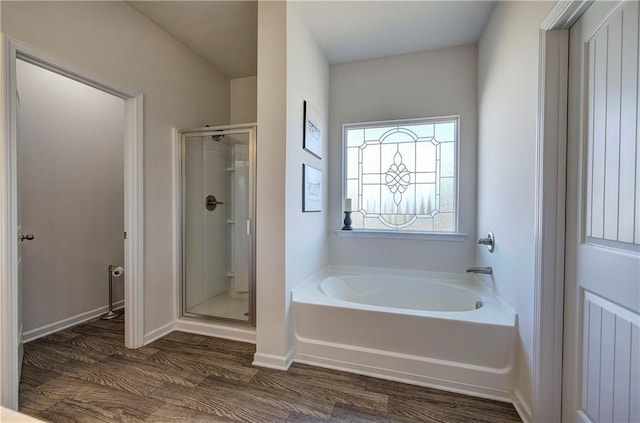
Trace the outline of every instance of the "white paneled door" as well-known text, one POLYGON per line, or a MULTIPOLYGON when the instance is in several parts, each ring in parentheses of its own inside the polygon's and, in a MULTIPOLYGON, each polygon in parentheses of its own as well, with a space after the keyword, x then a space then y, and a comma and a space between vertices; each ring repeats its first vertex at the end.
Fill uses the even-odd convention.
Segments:
POLYGON ((563 389, 563 421, 640 422, 640 148, 638 141, 640 114, 638 107, 639 80, 638 76, 639 20, 638 1, 623 2, 595 2, 572 28, 570 34, 569 93, 569 120, 567 172, 567 213, 564 364, 563 389))

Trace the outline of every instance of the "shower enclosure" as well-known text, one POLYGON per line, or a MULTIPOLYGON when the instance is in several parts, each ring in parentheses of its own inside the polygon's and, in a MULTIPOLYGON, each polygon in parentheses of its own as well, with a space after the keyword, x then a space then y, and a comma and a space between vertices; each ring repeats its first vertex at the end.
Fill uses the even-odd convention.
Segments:
POLYGON ((255 326, 255 244, 254 240, 256 125, 234 125, 219 127, 210 127, 181 132, 182 157, 182 315, 187 317, 223 320, 255 326))

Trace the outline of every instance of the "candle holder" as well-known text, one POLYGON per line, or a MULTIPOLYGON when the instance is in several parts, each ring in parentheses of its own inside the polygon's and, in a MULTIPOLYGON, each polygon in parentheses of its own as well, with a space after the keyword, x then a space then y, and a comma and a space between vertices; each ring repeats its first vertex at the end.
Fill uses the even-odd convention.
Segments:
POLYGON ((352 230, 351 223, 352 225, 351 213, 353 212, 349 211, 344 211, 344 216, 345 214, 344 221, 344 225, 341 230, 350 231, 352 230))

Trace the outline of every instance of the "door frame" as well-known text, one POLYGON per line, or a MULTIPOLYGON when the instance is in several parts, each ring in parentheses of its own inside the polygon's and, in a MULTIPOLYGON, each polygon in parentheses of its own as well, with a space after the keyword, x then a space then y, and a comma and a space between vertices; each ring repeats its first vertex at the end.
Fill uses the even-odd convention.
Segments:
POLYGON ((228 322, 237 324, 240 329, 231 336, 216 332, 212 336, 226 337, 247 342, 255 343, 255 333, 251 334, 256 326, 256 236, 256 185, 257 123, 243 123, 182 130, 174 129, 173 137, 174 151, 174 208, 175 212, 174 225, 175 230, 176 272, 175 276, 176 296, 174 315, 178 321, 184 318, 213 324, 228 322), (252 264, 249 274, 249 318, 246 322, 233 319, 193 314, 185 311, 185 273, 186 253, 185 236, 186 232, 185 187, 185 161, 186 157, 185 142, 187 136, 207 136, 221 131, 226 134, 249 134, 249 200, 248 204, 249 216, 248 230, 251 238, 249 245, 249 259, 252 264))
POLYGON ((20 328, 18 328, 18 305, 17 255, 18 249, 17 218, 17 100, 16 60, 20 59, 113 95, 125 100, 124 135, 124 219, 126 235, 124 264, 125 270, 125 346, 129 348, 142 347, 144 338, 143 317, 144 250, 143 167, 143 95, 135 90, 128 88, 11 37, 3 35, 2 44, 2 89, 4 93, 4 129, 0 134, 4 138, 0 143, 0 164, 3 170, 0 174, 0 398, 0 404, 9 408, 17 409, 18 405, 20 328))
POLYGON ((534 302, 534 338, 532 390, 533 395, 531 410, 527 410, 526 404, 517 398, 514 402, 523 418, 529 421, 562 421, 562 361, 564 297, 565 215, 568 80, 569 29, 593 2, 582 0, 560 0, 540 25, 539 48, 538 97, 536 158, 536 190, 534 302))

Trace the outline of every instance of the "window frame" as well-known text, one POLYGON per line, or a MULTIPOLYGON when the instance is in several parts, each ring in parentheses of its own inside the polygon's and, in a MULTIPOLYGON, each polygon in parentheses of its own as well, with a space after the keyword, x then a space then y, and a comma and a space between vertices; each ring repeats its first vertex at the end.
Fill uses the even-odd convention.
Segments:
POLYGON ((395 229, 366 229, 355 228, 351 231, 336 231, 336 235, 354 237, 374 237, 389 238, 396 238, 404 236, 408 238, 427 238, 440 239, 463 240, 467 235, 459 232, 460 224, 460 157, 461 141, 460 137, 461 115, 445 115, 420 118, 399 119, 378 121, 343 123, 342 128, 342 197, 340 209, 344 212, 344 206, 347 190, 347 130, 352 129, 363 129, 384 126, 397 126, 421 124, 439 123, 452 120, 456 122, 454 156, 454 175, 455 180, 454 187, 454 226, 453 231, 426 231, 395 229))

